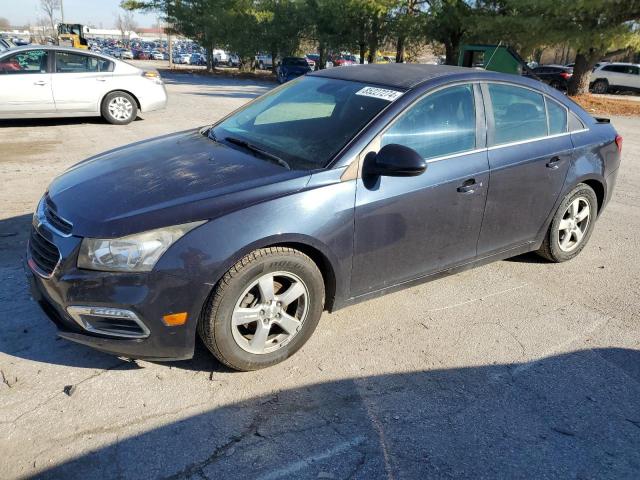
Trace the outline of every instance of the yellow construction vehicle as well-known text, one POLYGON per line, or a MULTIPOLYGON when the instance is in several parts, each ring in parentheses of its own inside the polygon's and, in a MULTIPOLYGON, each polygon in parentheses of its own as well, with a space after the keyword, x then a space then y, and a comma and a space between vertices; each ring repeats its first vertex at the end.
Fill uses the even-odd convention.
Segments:
POLYGON ((84 35, 84 26, 80 24, 69 24, 63 23, 58 25, 58 41, 59 45, 84 49, 88 49, 88 43, 84 35))

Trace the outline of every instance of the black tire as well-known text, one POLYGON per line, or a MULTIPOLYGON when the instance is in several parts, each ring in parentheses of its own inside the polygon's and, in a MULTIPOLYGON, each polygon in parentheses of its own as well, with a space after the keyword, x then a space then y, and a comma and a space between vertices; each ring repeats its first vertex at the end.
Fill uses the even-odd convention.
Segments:
POLYGON ((115 91, 106 95, 101 104, 101 113, 104 119, 108 122, 115 125, 125 125, 130 123, 136 119, 138 111, 137 104, 134 98, 128 93, 121 91, 115 91), (128 116, 125 118, 112 114, 109 107, 113 101, 118 101, 120 98, 124 105, 130 105, 130 114, 127 110, 128 116))
POLYGON ((552 262, 558 263, 570 260, 575 257, 581 252, 588 242, 594 227, 597 218, 598 204, 596 195, 592 188, 585 184, 580 183, 568 194, 567 194, 559 206, 550 225, 544 240, 540 248, 536 253, 542 257, 552 262), (588 224, 587 224, 582 238, 575 248, 570 251, 563 250, 560 245, 560 223, 563 219, 568 208, 575 200, 583 197, 588 204, 590 211, 588 224))
POLYGON ((609 89, 609 85, 607 80, 605 79, 598 79, 593 83, 592 88, 592 92, 598 94, 605 94, 607 93, 609 89))
MULTIPOLYGON (((325 292, 323 277, 317 266, 308 256, 297 250, 286 247, 270 247, 253 251, 235 264, 218 283, 198 324, 198 332, 205 345, 221 362, 233 369, 241 371, 251 371, 271 366, 287 359, 303 346, 316 329, 324 307, 325 292), (264 275, 273 272, 284 272, 292 274, 301 279, 307 288, 308 303, 305 316, 299 329, 286 344, 272 352, 257 354, 245 350, 235 339, 232 323, 232 315, 237 304, 251 285, 264 275)), ((253 327, 257 332, 257 325, 253 327)))

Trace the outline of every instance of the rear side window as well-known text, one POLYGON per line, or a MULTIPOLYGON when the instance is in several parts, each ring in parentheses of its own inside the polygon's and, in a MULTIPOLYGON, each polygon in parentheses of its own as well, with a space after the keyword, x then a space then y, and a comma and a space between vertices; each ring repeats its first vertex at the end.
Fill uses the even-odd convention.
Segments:
POLYGON ((29 51, 18 53, 0 60, 0 74, 32 74, 47 73, 47 64, 48 52, 44 50, 29 50, 29 51))
POLYGON ((399 118, 383 135, 381 139, 381 145, 394 144, 399 144, 412 148, 422 155, 425 159, 449 155, 475 149, 476 143, 476 120, 473 85, 461 85, 447 88, 426 96, 402 114, 399 118))
POLYGON ((67 52, 56 52, 56 73, 77 73, 100 72, 107 72, 113 70, 113 62, 100 58, 87 55, 78 54, 67 52))
POLYGON ((567 110, 562 106, 552 100, 547 98, 546 101, 549 123, 549 134, 551 135, 563 133, 567 132, 567 110))
POLYGON ((547 117, 543 95, 527 89, 510 85, 494 84, 488 84, 489 91, 494 114, 494 139, 493 144, 497 145, 547 136, 547 117))

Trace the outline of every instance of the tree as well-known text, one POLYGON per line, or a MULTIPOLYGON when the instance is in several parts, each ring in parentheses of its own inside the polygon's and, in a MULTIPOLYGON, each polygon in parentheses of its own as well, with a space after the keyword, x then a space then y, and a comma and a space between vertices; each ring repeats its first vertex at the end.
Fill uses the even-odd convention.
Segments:
POLYGON ((124 10, 124 12, 117 15, 116 20, 116 26, 118 30, 120 30, 123 41, 126 35, 127 41, 130 41, 130 33, 136 29, 137 25, 133 17, 132 11, 128 10, 124 10))
POLYGON ((395 59, 396 63, 401 63, 405 61, 405 55, 408 47, 419 40, 421 36, 420 25, 422 11, 428 0, 402 0, 394 13, 391 23, 391 32, 395 39, 396 47, 396 55, 395 59))
POLYGON ((473 28, 474 19, 472 7, 463 0, 427 0, 428 10, 425 16, 425 33, 427 38, 435 40, 443 44, 445 48, 446 65, 457 65, 459 48, 463 39, 469 30, 473 28))
POLYGON ((476 27, 484 23, 483 28, 476 28, 476 34, 488 41, 496 41, 496 34, 488 32, 499 32, 500 39, 520 49, 521 54, 526 55, 546 46, 562 44, 577 51, 574 70, 567 92, 571 95, 588 93, 590 74, 597 61, 640 45, 640 36, 634 29, 634 23, 640 19, 640 0, 537 0, 533 2, 529 0, 482 0, 480 11, 484 13, 484 19, 476 23, 476 27))
POLYGON ((52 36, 56 38, 56 30, 57 12, 60 8, 60 0, 40 0, 41 9, 45 15, 48 22, 51 28, 52 36))
POLYGON ((0 17, 0 30, 9 30, 11 25, 8 19, 3 17, 0 17))

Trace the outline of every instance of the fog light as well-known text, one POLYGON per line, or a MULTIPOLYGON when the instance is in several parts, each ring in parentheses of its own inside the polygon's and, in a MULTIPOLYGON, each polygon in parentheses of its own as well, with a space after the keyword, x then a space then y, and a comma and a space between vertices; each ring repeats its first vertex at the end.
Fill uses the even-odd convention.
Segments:
POLYGON ((179 312, 181 313, 168 314, 163 317, 163 322, 168 326, 179 326, 185 324, 188 316, 187 312, 179 312))
POLYGON ((150 331, 142 321, 133 311, 119 308, 94 306, 70 306, 66 308, 69 314, 83 329, 93 333, 103 334, 113 336, 129 338, 144 338, 149 336, 150 331))

